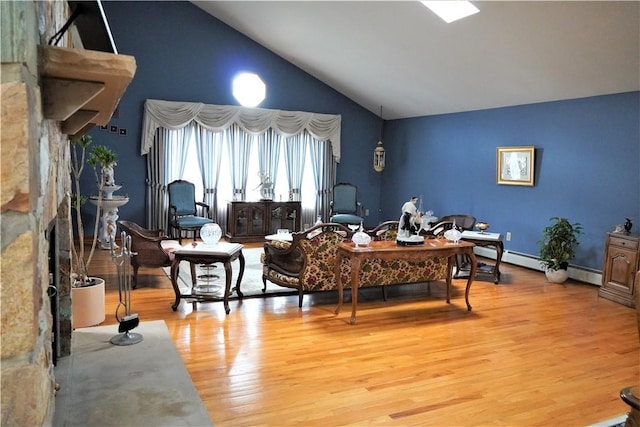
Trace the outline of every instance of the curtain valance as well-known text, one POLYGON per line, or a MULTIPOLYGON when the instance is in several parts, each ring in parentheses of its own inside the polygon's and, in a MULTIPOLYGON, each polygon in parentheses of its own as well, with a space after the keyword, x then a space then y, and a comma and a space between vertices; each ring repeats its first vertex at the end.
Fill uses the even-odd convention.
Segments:
POLYGON ((234 124, 238 124, 242 129, 254 135, 259 135, 271 128, 276 132, 286 137, 297 135, 304 130, 308 131, 313 137, 321 141, 330 140, 333 154, 338 163, 340 159, 340 148, 341 116, 325 114, 229 106, 210 105, 201 103, 179 102, 147 99, 145 103, 145 110, 143 121, 141 155, 147 154, 152 145, 156 130, 160 127, 175 130, 183 128, 193 121, 213 131, 222 131, 234 124))

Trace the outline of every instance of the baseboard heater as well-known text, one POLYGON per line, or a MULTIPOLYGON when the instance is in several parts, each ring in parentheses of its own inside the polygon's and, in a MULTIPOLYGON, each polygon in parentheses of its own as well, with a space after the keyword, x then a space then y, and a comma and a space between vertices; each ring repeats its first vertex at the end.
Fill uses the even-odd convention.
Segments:
MULTIPOLYGON (((502 259, 501 263, 507 263, 527 268, 539 271, 543 271, 538 257, 528 254, 505 250, 502 259)), ((601 271, 585 267, 569 265, 568 270, 569 278, 599 286, 602 284, 602 273, 601 271)), ((495 260, 496 254, 495 249, 480 247, 476 247, 474 250, 477 255, 495 260)))

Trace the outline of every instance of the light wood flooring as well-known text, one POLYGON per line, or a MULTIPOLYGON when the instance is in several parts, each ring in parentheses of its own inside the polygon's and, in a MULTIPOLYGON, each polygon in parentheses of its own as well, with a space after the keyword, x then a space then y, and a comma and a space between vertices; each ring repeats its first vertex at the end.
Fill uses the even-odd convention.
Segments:
MULTIPOLYGON (((429 294, 426 285, 389 287, 389 298, 385 303, 377 289, 360 298, 357 324, 349 325, 350 306, 345 307, 339 316, 333 314, 337 299, 336 293, 306 295, 302 309, 298 309, 297 296, 248 299, 230 302, 231 314, 225 315, 221 302, 193 304, 182 302, 176 313, 170 308, 174 294, 162 269, 140 269, 140 287, 132 292, 132 307, 142 321, 165 320, 187 369, 216 426, 336 426, 340 425, 429 426, 583 426, 624 414, 629 410, 619 397, 620 389, 640 382, 640 349, 635 310, 598 297, 596 286, 573 281, 558 285, 547 283, 542 273, 503 263, 501 284, 495 286, 488 276, 474 282, 469 297, 474 310, 468 313, 464 301, 464 280, 456 280, 451 305, 445 304, 443 284, 433 283, 429 294)), ((115 267, 106 251, 100 251, 92 266, 92 273, 116 284, 115 267)), ((114 324, 119 292, 110 289, 107 293, 107 319, 104 324, 114 324)))

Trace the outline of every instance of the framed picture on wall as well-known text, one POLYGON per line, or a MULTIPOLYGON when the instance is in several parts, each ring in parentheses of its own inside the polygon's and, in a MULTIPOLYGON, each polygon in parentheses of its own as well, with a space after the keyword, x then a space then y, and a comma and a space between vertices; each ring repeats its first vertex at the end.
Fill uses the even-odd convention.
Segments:
POLYGON ((510 147, 497 147, 497 183, 509 185, 534 186, 534 162, 535 148, 532 146, 514 146, 510 147))

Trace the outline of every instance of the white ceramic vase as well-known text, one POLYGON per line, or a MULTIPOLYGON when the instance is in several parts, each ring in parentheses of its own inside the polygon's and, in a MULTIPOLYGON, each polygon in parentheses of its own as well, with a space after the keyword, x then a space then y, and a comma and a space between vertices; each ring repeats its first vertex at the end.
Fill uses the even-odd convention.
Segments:
POLYGON ((549 269, 548 269, 544 271, 548 282, 555 283, 564 283, 568 278, 568 274, 567 270, 563 269, 557 270, 549 269))
POLYGON ((95 326, 105 321, 105 281, 101 278, 94 278, 97 282, 92 285, 81 287, 75 287, 71 288, 72 311, 72 325, 74 329, 84 327, 95 326))

